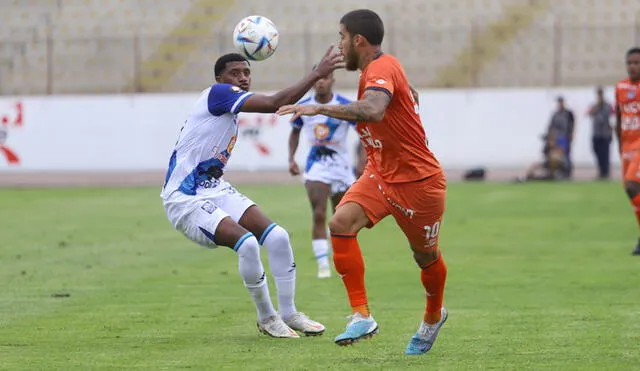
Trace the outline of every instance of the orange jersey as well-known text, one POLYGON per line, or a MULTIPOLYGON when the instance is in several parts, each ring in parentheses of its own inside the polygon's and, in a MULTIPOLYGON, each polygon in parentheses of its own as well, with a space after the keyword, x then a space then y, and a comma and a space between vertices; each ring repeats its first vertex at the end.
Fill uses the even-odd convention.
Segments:
POLYGON ((426 142, 426 135, 420 119, 418 107, 411 93, 410 87, 403 69, 398 60, 389 54, 382 54, 370 63, 361 73, 358 94, 358 99, 362 99, 366 90, 372 89, 385 92, 392 98, 387 107, 382 121, 369 123, 365 122, 358 122, 356 127, 361 141, 367 152, 368 165, 387 183, 401 183, 419 180, 441 172, 441 167, 434 155, 428 148, 426 142))
POLYGON ((640 83, 633 83, 628 79, 619 82, 616 86, 615 94, 616 100, 616 106, 620 113, 621 117, 621 136, 622 152, 631 152, 640 150, 640 83))

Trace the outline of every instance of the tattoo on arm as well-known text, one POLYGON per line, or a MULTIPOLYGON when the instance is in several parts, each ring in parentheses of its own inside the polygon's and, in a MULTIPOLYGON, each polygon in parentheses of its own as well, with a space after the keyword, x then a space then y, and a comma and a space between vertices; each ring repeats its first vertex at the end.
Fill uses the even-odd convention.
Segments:
POLYGON ((367 116, 368 118, 367 112, 371 108, 366 104, 362 104, 363 102, 359 101, 348 105, 343 105, 335 107, 334 113, 343 117, 343 119, 347 119, 355 121, 366 121, 367 116))
POLYGON ((392 98, 386 93, 378 90, 367 90, 362 99, 352 103, 344 105, 329 105, 320 107, 320 114, 340 119, 364 122, 374 122, 382 120, 385 111, 392 98))

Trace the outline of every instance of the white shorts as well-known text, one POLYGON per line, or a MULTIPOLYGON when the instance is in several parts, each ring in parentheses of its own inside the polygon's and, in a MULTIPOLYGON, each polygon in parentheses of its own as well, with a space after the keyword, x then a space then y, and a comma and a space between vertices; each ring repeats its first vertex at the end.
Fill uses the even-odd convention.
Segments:
POLYGON ((331 194, 344 193, 355 181, 355 177, 349 164, 341 158, 335 158, 325 157, 313 163, 309 169, 304 173, 303 178, 306 181, 316 181, 327 184, 331 186, 331 194))
POLYGON ((178 191, 172 193, 163 203, 168 219, 175 228, 193 241, 204 247, 211 248, 217 248, 214 236, 219 223, 226 217, 230 217, 233 221, 238 222, 248 208, 255 204, 254 202, 239 192, 227 182, 222 179, 218 187, 202 190, 195 196, 186 195, 178 191))

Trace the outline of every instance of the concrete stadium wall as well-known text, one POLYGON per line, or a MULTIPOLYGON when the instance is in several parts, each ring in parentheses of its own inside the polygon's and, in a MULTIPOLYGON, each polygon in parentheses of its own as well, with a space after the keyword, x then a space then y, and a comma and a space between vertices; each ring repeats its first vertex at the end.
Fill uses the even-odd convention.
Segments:
MULTIPOLYGON (((109 185, 116 179, 161 179, 178 132, 198 94, 147 94, 139 95, 21 97, 0 98, 0 184, 25 184, 25 179, 35 179, 44 174, 50 177, 106 178, 109 185)), ((591 124, 586 112, 595 99, 592 87, 566 89, 528 89, 420 90, 420 112, 431 146, 446 170, 455 172, 472 167, 483 166, 498 172, 524 168, 539 159, 542 146, 540 136, 545 130, 555 105, 555 96, 562 94, 577 120, 573 159, 576 166, 590 168, 594 162, 590 146, 591 124)), ((290 128, 287 117, 257 114, 240 114, 238 140, 228 167, 229 174, 248 174, 237 177, 244 179, 287 179, 287 140, 290 128)), ((296 158, 303 164, 308 144, 303 142, 296 158)), ((349 138, 352 151, 358 139, 354 131, 349 138)), ((342 91, 345 96, 355 98, 355 91, 342 91)), ((612 100, 613 89, 609 88, 606 95, 612 100)), ((614 154, 613 162, 616 167, 619 161, 614 154)))

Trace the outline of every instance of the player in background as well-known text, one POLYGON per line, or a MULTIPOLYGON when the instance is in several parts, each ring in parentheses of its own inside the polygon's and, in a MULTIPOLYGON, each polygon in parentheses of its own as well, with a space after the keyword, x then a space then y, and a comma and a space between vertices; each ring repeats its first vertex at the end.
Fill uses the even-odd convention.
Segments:
POLYGON ((402 67, 396 58, 381 51, 384 32, 383 23, 377 14, 370 10, 355 10, 344 15, 340 21, 341 49, 348 71, 361 70, 357 101, 346 105, 293 105, 281 107, 278 114, 293 114, 293 120, 303 115, 324 115, 340 119, 357 121, 357 130, 368 155, 367 163, 363 174, 346 193, 329 223, 332 239, 334 264, 346 288, 353 314, 344 332, 335 338, 337 345, 346 345, 371 336, 378 332, 378 326, 370 312, 365 287, 363 258, 356 235, 363 227, 371 228, 388 215, 392 215, 407 238, 421 272, 420 277, 426 292, 426 309, 418 330, 407 345, 406 354, 423 354, 430 349, 447 317, 447 310, 442 306, 447 269, 437 244, 445 205, 446 182, 441 166, 427 146, 425 132, 419 117, 419 110, 402 67))
POLYGON ((273 113, 282 105, 298 101, 317 81, 343 66, 342 57, 337 53, 331 53, 333 46, 327 52, 316 69, 296 84, 273 95, 256 94, 249 92, 251 84, 250 63, 240 54, 227 54, 217 60, 215 66, 215 79, 217 83, 203 91, 191 111, 182 129, 170 159, 165 182, 161 194, 168 219, 175 228, 196 243, 209 248, 224 246, 231 248, 237 253, 239 272, 256 306, 258 318, 257 324, 260 331, 273 337, 284 338, 298 338, 297 330, 307 335, 318 335, 324 332, 325 327, 298 311, 294 302, 296 267, 288 233, 266 216, 256 204, 223 179, 224 170, 235 144, 238 131, 237 116, 239 112, 273 113), (260 256, 260 245, 266 249, 278 296, 279 312, 276 312, 271 301, 264 269, 260 256))
MULTIPOLYGON (((293 121, 289 139, 289 174, 296 176, 300 174, 300 170, 295 160, 295 154, 298 147, 301 131, 304 130, 306 138, 310 141, 310 150, 308 154, 303 176, 312 211, 312 247, 318 266, 318 278, 327 278, 331 276, 329 261, 329 246, 327 238, 326 216, 328 199, 331 198, 333 212, 343 195, 355 180, 350 164, 347 146, 347 137, 350 126, 354 126, 355 122, 334 119, 324 116, 302 116, 293 121)), ((299 104, 346 104, 352 102, 341 95, 333 93, 334 78, 332 74, 318 81, 314 86, 314 96, 299 101, 299 104)))
MULTIPOLYGON (((637 220, 640 226, 640 48, 632 48, 626 54, 626 62, 628 78, 617 83, 615 91, 616 105, 616 133, 618 140, 622 166, 624 187, 634 209, 637 220)), ((640 238, 633 253, 640 256, 640 238)))

